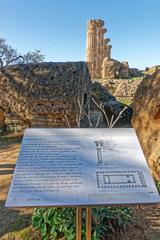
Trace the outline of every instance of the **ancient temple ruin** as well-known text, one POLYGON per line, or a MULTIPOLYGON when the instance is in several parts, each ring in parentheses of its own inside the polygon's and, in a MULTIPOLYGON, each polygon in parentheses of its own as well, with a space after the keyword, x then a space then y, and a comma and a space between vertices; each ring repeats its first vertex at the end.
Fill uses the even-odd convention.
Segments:
POLYGON ((86 57, 86 61, 87 61, 90 74, 92 80, 99 79, 103 79, 124 78, 128 78, 129 74, 129 69, 128 62, 124 62, 120 63, 120 62, 111 58, 111 49, 113 47, 109 44, 110 40, 109 38, 105 38, 104 34, 108 31, 107 30, 104 26, 104 21, 99 19, 97 20, 90 20, 88 21, 87 30, 87 36, 86 57))
POLYGON ((66 127, 69 121, 71 127, 77 127, 77 115, 81 112, 79 104, 81 101, 81 106, 85 112, 88 108, 92 92, 91 89, 92 83, 90 79, 94 80, 98 79, 100 83, 106 87, 105 80, 117 78, 127 78, 129 73, 128 62, 121 63, 118 61, 111 58, 111 50, 110 39, 104 36, 107 30, 104 27, 104 21, 100 20, 88 20, 87 43, 87 62, 48 63, 23 64, 13 65, 0 69, 0 131, 4 128, 13 128, 18 126, 27 127, 66 127))
POLYGON ((104 58, 106 57, 110 59, 111 55, 111 45, 108 44, 110 40, 111 39, 106 38, 105 40, 104 35, 108 29, 104 28, 104 21, 100 20, 91 20, 89 21, 88 21, 87 40, 87 60, 91 77, 91 79, 100 79, 101 77, 101 68, 103 61, 104 58))

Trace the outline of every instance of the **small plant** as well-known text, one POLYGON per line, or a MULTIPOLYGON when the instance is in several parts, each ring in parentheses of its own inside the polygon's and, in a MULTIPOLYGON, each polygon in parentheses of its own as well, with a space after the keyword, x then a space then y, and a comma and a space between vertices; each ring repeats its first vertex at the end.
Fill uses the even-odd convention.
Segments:
POLYGON ((119 99, 120 102, 126 105, 130 106, 133 102, 133 100, 129 99, 125 98, 127 99, 124 98, 123 99, 119 99))
POLYGON ((155 179, 155 183, 158 191, 160 194, 160 181, 159 181, 155 179))
MULTIPOLYGON (((45 209, 40 208, 36 208, 33 213, 32 222, 32 227, 40 231, 43 240, 54 240, 58 239, 69 240, 74 240, 76 237, 76 228, 75 224, 76 212, 75 208, 49 208, 45 209)), ((98 240, 103 239, 106 235, 110 233, 114 233, 122 229, 126 229, 126 227, 133 219, 133 211, 131 208, 123 207, 104 207, 102 208, 92 208, 92 240, 98 240)), ((82 239, 85 240, 86 236, 86 228, 85 224, 86 214, 84 210, 82 213, 82 222, 83 220, 82 229, 82 239)))
POLYGON ((41 233, 42 239, 45 240, 55 239, 59 239, 63 237, 68 240, 74 240, 75 238, 75 225, 74 221, 75 215, 75 209, 73 208, 49 208, 45 209, 40 208, 36 208, 33 213, 32 222, 32 224, 33 228, 38 229, 41 233))

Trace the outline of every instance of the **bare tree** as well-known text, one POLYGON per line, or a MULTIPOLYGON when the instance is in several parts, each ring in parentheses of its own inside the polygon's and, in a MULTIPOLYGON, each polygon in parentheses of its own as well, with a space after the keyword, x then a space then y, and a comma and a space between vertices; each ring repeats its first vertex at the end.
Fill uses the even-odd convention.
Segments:
MULTIPOLYGON (((79 109, 79 111, 76 118, 77 126, 78 127, 80 128, 81 126, 81 122, 84 118, 84 115, 87 118, 90 128, 97 128, 99 126, 100 120, 100 116, 97 117, 96 124, 93 124, 92 119, 91 121, 90 110, 90 105, 88 102, 87 106, 89 107, 87 113, 86 110, 83 110, 83 98, 81 102, 78 98, 77 100, 77 102, 79 109)), ((119 113, 118 116, 112 115, 110 119, 109 118, 105 110, 104 104, 101 101, 100 105, 93 97, 91 99, 93 102, 98 108, 102 113, 104 116, 105 121, 106 121, 108 129, 109 128, 113 128, 122 116, 123 113, 127 108, 125 105, 119 113)), ((68 114, 65 113, 64 116, 65 120, 67 124, 67 127, 71 128, 71 124, 69 123, 68 114)))
POLYGON ((2 69, 6 66, 8 66, 12 64, 16 64, 18 62, 23 62, 24 60, 23 56, 19 54, 18 53, 16 49, 14 49, 10 46, 9 46, 4 38, 0 38, 0 68, 2 69))

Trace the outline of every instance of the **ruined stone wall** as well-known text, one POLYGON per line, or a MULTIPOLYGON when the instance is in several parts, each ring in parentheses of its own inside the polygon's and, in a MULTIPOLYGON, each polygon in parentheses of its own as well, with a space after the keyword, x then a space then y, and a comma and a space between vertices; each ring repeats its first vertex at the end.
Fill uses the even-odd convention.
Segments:
POLYGON ((115 78, 120 79, 118 78, 124 79, 129 78, 129 69, 128 62, 122 62, 122 63, 116 60, 112 59, 105 58, 103 61, 102 66, 102 82, 108 79, 117 79, 115 78))
POLYGON ((142 80, 142 78, 138 78, 140 79, 112 79, 104 80, 102 81, 102 85, 115 97, 116 97, 117 100, 121 100, 127 102, 127 101, 131 103, 134 98, 135 93, 142 80))
POLYGON ((84 108, 90 96, 90 79, 87 66, 85 62, 69 62, 65 63, 42 63, 38 64, 16 65, 5 68, 3 73, 2 71, 0 75, 0 108, 5 109, 6 121, 6 125, 22 123, 25 125, 36 127, 66 127, 66 120, 65 116, 67 116, 69 122, 72 127, 77 126, 76 119, 79 110, 78 99, 81 103, 84 98, 84 102, 83 106, 84 108))
POLYGON ((124 79, 129 78, 129 65, 127 61, 125 61, 121 63, 121 65, 119 73, 119 78, 120 78, 124 79))

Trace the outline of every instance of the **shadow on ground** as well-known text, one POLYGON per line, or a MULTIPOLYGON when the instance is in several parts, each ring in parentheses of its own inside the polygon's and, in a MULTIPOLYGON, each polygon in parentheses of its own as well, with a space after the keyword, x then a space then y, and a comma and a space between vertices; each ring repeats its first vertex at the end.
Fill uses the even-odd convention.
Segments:
POLYGON ((5 208, 5 201, 0 201, 0 237, 1 237, 5 234, 13 231, 17 231, 22 229, 30 225, 31 223, 31 219, 32 213, 31 215, 32 210, 30 209, 29 208, 27 213, 26 208, 23 213, 23 209, 13 209, 5 208))
POLYGON ((23 134, 24 133, 19 133, 18 135, 13 133, 9 134, 0 134, 0 150, 5 149, 3 150, 7 149, 15 144, 20 144, 22 142, 23 134))
POLYGON ((0 164, 0 175, 4 175, 13 174, 15 166, 15 164, 0 164))

